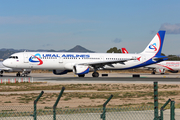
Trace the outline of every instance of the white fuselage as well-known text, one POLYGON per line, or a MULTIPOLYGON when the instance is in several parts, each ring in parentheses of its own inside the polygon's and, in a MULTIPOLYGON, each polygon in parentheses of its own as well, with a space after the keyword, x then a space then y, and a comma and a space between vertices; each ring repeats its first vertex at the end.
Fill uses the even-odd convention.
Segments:
POLYGON ((140 65, 139 67, 140 67, 148 60, 153 57, 151 55, 135 54, 130 54, 110 53, 74 53, 52 52, 22 52, 14 54, 11 56, 17 56, 17 58, 13 57, 7 59, 2 63, 8 67, 14 68, 31 69, 49 69, 55 70, 53 69, 62 70, 72 70, 74 65, 81 64, 85 65, 87 62, 87 65, 93 63, 101 63, 111 61, 119 61, 119 63, 110 64, 105 65, 102 69, 128 69, 135 66, 140 65), (41 61, 42 59, 42 63, 35 57, 32 56, 37 56, 41 61), (125 62, 120 62, 124 60, 128 60, 125 62), (130 59, 134 59, 135 60, 130 60, 130 59), (32 60, 29 59, 32 58, 32 60))

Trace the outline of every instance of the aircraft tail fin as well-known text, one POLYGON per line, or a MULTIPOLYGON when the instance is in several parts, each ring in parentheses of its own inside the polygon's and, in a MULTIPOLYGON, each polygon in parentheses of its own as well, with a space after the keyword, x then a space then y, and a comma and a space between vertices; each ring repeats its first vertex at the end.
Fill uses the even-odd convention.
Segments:
POLYGON ((164 39, 165 35, 165 31, 159 31, 151 41, 142 53, 143 54, 154 54, 154 56, 161 56, 161 53, 164 39))
POLYGON ((127 52, 126 48, 120 48, 122 49, 122 53, 128 54, 128 50, 127 52))

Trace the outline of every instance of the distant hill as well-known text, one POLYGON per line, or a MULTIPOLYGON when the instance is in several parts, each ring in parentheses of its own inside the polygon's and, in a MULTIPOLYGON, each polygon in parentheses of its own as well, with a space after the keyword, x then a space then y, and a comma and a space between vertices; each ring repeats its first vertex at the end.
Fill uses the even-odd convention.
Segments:
POLYGON ((12 54, 18 52, 22 52, 26 51, 31 52, 83 52, 94 53, 94 51, 87 50, 87 49, 79 45, 78 45, 73 48, 69 50, 59 50, 57 51, 52 49, 50 50, 42 50, 44 49, 34 50, 20 49, 19 50, 13 49, 8 49, 4 48, 0 49, 0 60, 3 59, 3 60, 7 58, 12 54))
POLYGON ((67 51, 68 52, 85 52, 94 53, 94 51, 87 50, 87 49, 79 45, 78 45, 73 48, 67 51))

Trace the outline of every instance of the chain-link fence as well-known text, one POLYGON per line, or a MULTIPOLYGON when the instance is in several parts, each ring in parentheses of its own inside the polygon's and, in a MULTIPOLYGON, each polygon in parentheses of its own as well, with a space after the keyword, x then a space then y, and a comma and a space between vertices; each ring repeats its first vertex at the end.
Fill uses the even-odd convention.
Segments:
MULTIPOLYGON (((106 120, 153 120, 154 116, 154 113, 153 106, 145 106, 143 107, 136 107, 116 108, 106 108, 106 120)), ((103 108, 87 108, 79 109, 81 108, 76 109, 72 109, 68 108, 69 109, 61 108, 57 108, 56 111, 56 116, 55 116, 57 120, 102 120, 101 117, 102 111, 103 113, 103 108)), ((19 106, 14 107, 10 106, 0 106, 0 119, 3 120, 34 120, 33 111, 34 111, 33 106, 19 106)), ((54 118, 53 114, 53 110, 51 107, 51 109, 46 107, 42 108, 38 107, 37 112, 37 120, 53 120, 54 118)))

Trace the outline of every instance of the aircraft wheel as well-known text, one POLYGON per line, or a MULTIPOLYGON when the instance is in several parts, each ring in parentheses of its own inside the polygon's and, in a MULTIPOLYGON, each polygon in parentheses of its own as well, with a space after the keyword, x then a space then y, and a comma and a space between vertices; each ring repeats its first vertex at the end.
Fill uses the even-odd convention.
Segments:
POLYGON ((0 71, 0 77, 3 77, 3 71, 0 71))
POLYGON ((97 72, 93 72, 92 75, 94 77, 99 77, 99 73, 97 72))
POLYGON ((19 72, 15 75, 18 77, 20 77, 20 73, 19 72))
POLYGON ((78 77, 84 77, 86 75, 84 74, 78 74, 78 77))
POLYGON ((151 74, 155 74, 154 70, 151 74))

